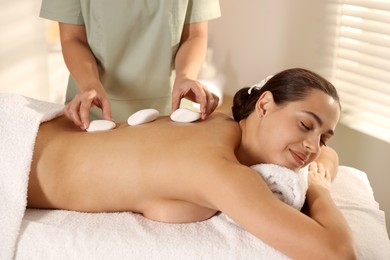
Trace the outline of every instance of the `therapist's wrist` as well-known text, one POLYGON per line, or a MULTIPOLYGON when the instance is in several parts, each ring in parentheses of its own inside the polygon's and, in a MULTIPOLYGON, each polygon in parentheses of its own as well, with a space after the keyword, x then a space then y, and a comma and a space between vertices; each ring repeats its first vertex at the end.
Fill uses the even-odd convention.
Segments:
POLYGON ((100 80, 90 79, 84 81, 78 82, 78 85, 81 93, 82 92, 93 90, 100 92, 100 91, 104 90, 104 87, 100 80))

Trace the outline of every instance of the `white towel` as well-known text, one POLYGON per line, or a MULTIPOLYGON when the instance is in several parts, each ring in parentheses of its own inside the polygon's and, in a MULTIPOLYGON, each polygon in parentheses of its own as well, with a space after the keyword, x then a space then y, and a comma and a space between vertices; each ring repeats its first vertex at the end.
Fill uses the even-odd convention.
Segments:
POLYGON ((44 102, 18 95, 5 93, 0 93, 0 197, 0 259, 12 259, 15 245, 26 206, 27 201, 26 197, 27 193, 28 179, 35 140, 39 125, 41 122, 49 120, 61 114, 63 110, 63 105, 44 102))
POLYGON ((300 211, 305 201, 308 186, 307 179, 307 167, 303 168, 299 171, 295 172, 287 168, 273 164, 258 164, 250 167, 258 172, 263 178, 271 190, 280 200, 293 207, 300 211))
POLYGON ((351 229, 354 238, 357 251, 357 258, 363 260, 367 259, 386 260, 390 260, 390 242, 386 227, 385 213, 381 210, 378 203, 374 198, 374 194, 367 175, 363 172, 355 168, 344 166, 339 166, 338 173, 332 183, 331 189, 331 193, 334 200, 346 219, 351 229))

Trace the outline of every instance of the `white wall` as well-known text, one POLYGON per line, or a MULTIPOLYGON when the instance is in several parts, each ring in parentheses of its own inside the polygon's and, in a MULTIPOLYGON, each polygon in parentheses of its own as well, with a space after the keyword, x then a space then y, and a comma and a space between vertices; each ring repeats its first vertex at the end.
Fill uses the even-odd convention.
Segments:
POLYGON ((210 22, 210 47, 214 49, 214 59, 220 72, 224 73, 226 80, 225 91, 233 95, 239 88, 256 83, 269 75, 284 69, 297 66, 309 68, 319 71, 323 70, 322 62, 319 58, 324 48, 321 38, 321 31, 325 30, 323 25, 326 18, 326 1, 286 0, 256 0, 236 1, 220 0, 222 17, 210 22))
POLYGON ((9 92, 22 94, 36 98, 47 100, 49 95, 47 52, 45 40, 44 20, 38 18, 40 0, 0 0, 0 7, 0 92, 9 92))
MULTIPOLYGON (((214 61, 219 72, 224 74, 226 81, 225 92, 233 94, 242 87, 254 84, 266 77, 266 76, 290 67, 303 67, 316 71, 329 79, 329 70, 326 66, 329 61, 327 54, 327 40, 322 37, 327 29, 324 22, 332 18, 329 14, 329 8, 333 8, 329 1, 315 0, 271 0, 248 0, 244 1, 220 0, 222 17, 210 22, 210 45, 214 50, 214 61)), ((366 172, 373 188, 375 196, 387 218, 387 228, 390 232, 390 193, 388 189, 390 182, 389 168, 387 162, 390 152, 390 144, 360 133, 340 124, 336 132, 336 136, 331 144, 339 153, 341 164, 351 166, 366 172)))

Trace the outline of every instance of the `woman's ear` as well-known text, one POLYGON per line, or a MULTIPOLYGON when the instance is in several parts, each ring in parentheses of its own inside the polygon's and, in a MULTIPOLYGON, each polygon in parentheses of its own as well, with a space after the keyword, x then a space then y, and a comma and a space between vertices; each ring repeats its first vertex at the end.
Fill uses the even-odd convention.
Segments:
POLYGON ((274 107, 275 103, 274 104, 273 94, 269 91, 265 91, 259 98, 256 104, 256 112, 258 116, 260 118, 264 116, 274 107))

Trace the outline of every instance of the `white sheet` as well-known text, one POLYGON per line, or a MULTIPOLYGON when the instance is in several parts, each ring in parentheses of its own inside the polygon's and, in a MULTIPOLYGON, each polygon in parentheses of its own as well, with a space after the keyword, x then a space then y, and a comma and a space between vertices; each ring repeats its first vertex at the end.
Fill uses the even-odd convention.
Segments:
MULTIPOLYGON (((108 213, 89 214, 66 211, 36 210, 27 210, 23 220, 15 259, 28 259, 32 257, 39 259, 177 259, 288 259, 284 256, 239 227, 222 214, 203 222, 188 224, 165 224, 149 220, 137 214, 129 213, 108 213)), ((358 253, 358 259, 365 259, 386 260, 390 259, 390 243, 386 229, 384 214, 378 207, 365 173, 350 167, 340 166, 338 174, 333 183, 332 194, 337 204, 347 219, 353 233, 358 253)))
POLYGON ((368 180, 367 175, 363 172, 351 167, 339 166, 339 173, 334 180, 332 184, 332 195, 338 207, 342 212, 346 218, 352 230, 358 252, 359 259, 390 259, 390 242, 386 227, 385 214, 380 208, 374 197, 373 191, 368 180))

